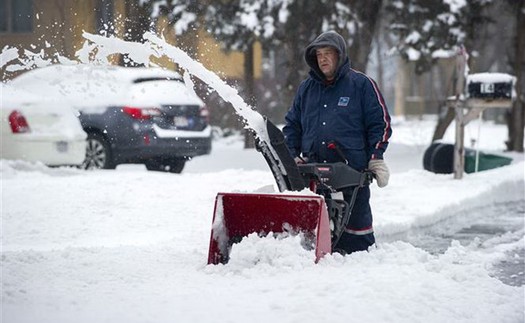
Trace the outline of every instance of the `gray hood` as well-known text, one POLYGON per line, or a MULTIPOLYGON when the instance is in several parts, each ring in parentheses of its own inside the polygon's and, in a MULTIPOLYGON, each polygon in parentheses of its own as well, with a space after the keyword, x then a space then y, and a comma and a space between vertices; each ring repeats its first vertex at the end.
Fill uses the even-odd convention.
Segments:
POLYGON ((341 35, 334 31, 329 31, 323 33, 317 37, 314 41, 307 46, 305 52, 305 60, 309 67, 320 77, 324 80, 324 76, 319 67, 317 63, 316 48, 329 46, 333 47, 338 51, 339 55, 339 61, 337 67, 338 71, 347 59, 346 43, 344 39, 341 35))

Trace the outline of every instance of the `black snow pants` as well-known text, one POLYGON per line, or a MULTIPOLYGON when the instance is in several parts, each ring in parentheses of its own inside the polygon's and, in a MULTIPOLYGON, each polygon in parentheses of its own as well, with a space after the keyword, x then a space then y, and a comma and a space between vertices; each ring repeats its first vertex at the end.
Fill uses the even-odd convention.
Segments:
POLYGON ((359 188, 350 188, 343 191, 344 198, 347 203, 350 203, 353 190, 358 189, 359 190, 348 222, 345 230, 336 246, 335 246, 334 251, 346 254, 358 251, 362 251, 366 250, 375 243, 375 239, 372 224, 372 214, 369 202, 370 198, 370 188, 367 186, 359 188))

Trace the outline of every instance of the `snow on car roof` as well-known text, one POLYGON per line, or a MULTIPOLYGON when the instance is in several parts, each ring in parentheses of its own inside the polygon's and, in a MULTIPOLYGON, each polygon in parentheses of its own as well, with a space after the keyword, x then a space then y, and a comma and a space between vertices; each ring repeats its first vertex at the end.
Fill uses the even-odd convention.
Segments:
POLYGON ((36 94, 10 85, 5 83, 0 82, 0 108, 6 108, 10 105, 16 104, 16 105, 32 103, 36 102, 49 101, 53 101, 52 98, 36 94))
POLYGON ((110 80, 118 79, 127 83, 131 83, 138 79, 157 78, 163 77, 166 78, 182 80, 181 75, 176 72, 160 68, 154 68, 138 67, 130 68, 118 66, 101 66, 85 64, 71 65, 54 64, 46 67, 34 69, 23 74, 12 81, 23 82, 36 78, 52 81, 58 79, 62 79, 66 76, 70 76, 76 78, 91 78, 95 77, 110 80))
POLYGON ((56 140, 68 140, 79 136, 84 139, 86 135, 82 128, 74 110, 69 104, 59 104, 56 98, 49 96, 45 96, 29 92, 25 90, 0 82, 0 110, 8 113, 12 110, 19 110, 26 117, 29 122, 31 130, 31 138, 36 138, 39 136, 55 136, 56 140), (52 122, 49 121, 49 116, 52 116, 52 122))
POLYGON ((66 100, 74 101, 80 105, 132 104, 133 99, 128 92, 134 84, 139 84, 145 81, 168 79, 182 81, 181 74, 160 68, 147 68, 143 67, 129 68, 117 66, 99 66, 83 64, 73 65, 61 65, 57 64, 29 71, 13 79, 10 84, 39 94, 59 93, 66 100))

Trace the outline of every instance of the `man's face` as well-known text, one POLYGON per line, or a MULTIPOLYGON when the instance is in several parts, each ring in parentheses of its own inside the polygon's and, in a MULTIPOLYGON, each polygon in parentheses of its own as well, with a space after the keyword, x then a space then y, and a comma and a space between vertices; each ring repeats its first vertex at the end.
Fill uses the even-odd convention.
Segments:
POLYGON ((315 50, 316 51, 317 62, 320 69, 325 76, 327 80, 332 80, 335 76, 335 74, 339 57, 338 53, 336 49, 332 47, 322 47, 315 50))

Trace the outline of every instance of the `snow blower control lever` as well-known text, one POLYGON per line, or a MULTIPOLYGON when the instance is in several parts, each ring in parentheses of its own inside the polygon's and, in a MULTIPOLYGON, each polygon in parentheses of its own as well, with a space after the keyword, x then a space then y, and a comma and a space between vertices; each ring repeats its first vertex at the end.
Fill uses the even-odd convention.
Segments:
POLYGON ((218 193, 216 198, 208 258, 208 264, 227 263, 232 246, 250 233, 264 234, 286 232, 296 233, 301 232, 310 239, 315 247, 315 258, 316 262, 327 253, 331 253, 341 236, 350 218, 359 188, 370 184, 373 179, 372 173, 367 171, 361 172, 350 167, 337 145, 333 142, 333 147, 345 162, 296 165, 286 145, 283 133, 269 120, 266 120, 266 141, 260 140, 261 134, 256 137, 256 146, 267 162, 276 181, 280 194, 257 193, 218 193), (302 191, 307 188, 315 194, 310 193, 298 194, 291 191, 302 191), (350 202, 344 201, 343 192, 351 195, 350 202))
POLYGON ((337 154, 345 163, 346 164, 348 164, 348 161, 339 147, 335 141, 332 141, 326 146, 330 149, 335 150, 337 154))
POLYGON ((335 163, 310 164, 298 165, 299 171, 304 178, 309 180, 309 186, 310 190, 324 197, 328 212, 330 227, 332 251, 337 244, 350 218, 359 188, 369 184, 373 181, 373 176, 371 172, 361 172, 357 171, 343 163, 339 162, 335 163), (352 187, 350 202, 345 201, 341 191, 352 187))

